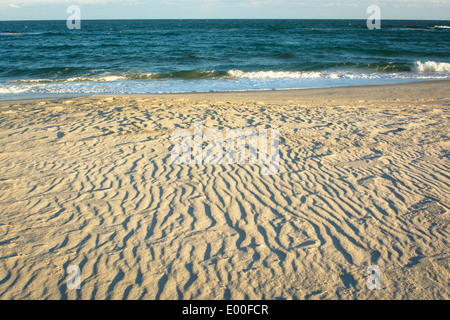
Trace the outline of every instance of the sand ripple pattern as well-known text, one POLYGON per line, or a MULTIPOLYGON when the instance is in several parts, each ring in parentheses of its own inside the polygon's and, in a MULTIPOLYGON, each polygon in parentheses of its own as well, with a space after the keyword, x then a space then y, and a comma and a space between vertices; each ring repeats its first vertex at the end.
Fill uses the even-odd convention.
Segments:
POLYGON ((182 98, 140 97, 97 97, 39 101, 0 106, 0 299, 321 299, 412 298, 449 299, 450 179, 449 100, 377 103, 366 101, 343 105, 331 100, 312 106, 296 101, 274 104, 258 100, 245 103, 182 98), (280 170, 275 176, 261 176, 257 165, 173 165, 170 155, 170 134, 177 128, 192 129, 195 120, 202 120, 205 128, 280 129, 280 170), (382 291, 366 289, 366 268, 374 263, 382 269, 382 291), (79 265, 81 272, 81 290, 69 290, 66 285, 68 265, 79 265))

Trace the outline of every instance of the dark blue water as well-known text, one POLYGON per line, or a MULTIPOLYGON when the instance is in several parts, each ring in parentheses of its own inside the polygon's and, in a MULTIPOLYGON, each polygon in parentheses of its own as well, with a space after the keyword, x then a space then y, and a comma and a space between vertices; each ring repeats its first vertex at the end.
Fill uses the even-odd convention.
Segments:
POLYGON ((0 22, 0 94, 4 97, 46 94, 137 93, 212 91, 324 87, 346 85, 392 83, 438 79, 450 79, 450 21, 383 21, 381 30, 368 30, 364 20, 118 20, 114 21, 82 21, 81 30, 68 30, 65 21, 28 21, 0 22))

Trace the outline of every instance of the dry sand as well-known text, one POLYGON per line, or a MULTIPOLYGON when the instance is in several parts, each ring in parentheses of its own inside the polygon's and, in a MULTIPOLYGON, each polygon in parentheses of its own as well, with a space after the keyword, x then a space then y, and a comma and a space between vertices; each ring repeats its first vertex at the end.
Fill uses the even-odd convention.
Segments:
POLYGON ((450 161, 449 157, 450 81, 398 85, 262 92, 128 96, 96 96, 75 98, 0 102, 0 299, 450 299, 450 228, 450 161), (171 159, 171 135, 175 128, 192 129, 195 120, 201 120, 204 128, 280 129, 280 167, 277 175, 261 175, 257 165, 175 165, 171 159), (369 265, 378 265, 381 271, 381 290, 369 290, 366 286, 369 265), (69 264, 79 266, 81 273, 81 290, 67 289, 69 264))

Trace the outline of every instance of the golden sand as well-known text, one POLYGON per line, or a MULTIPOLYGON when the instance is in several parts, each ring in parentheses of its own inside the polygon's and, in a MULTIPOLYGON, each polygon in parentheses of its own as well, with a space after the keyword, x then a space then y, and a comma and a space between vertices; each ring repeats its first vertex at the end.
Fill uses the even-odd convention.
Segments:
POLYGON ((399 299, 450 299, 449 237, 450 205, 450 81, 411 84, 323 89, 224 93, 87 97, 0 102, 0 299, 399 299), (201 121, 205 129, 279 129, 280 135, 278 174, 261 175, 257 164, 174 164, 171 158, 172 134, 177 128, 192 130, 194 121, 201 121), (372 264, 380 268, 380 289, 369 290, 367 269, 372 264), (81 290, 68 288, 70 265, 79 266, 81 290))

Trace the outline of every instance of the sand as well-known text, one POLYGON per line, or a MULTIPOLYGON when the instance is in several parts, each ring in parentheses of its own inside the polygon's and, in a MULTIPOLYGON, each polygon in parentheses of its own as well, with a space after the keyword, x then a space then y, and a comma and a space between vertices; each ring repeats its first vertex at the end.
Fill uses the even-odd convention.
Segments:
POLYGON ((450 299, 449 229, 450 213, 450 96, 450 81, 409 84, 342 88, 228 93, 116 96, 97 96, 0 102, 0 299, 450 299), (261 175, 258 164, 173 164, 171 134, 178 128, 192 130, 195 120, 201 120, 204 129, 279 129, 279 171, 272 175, 261 175), (380 289, 367 288, 368 269, 373 264, 380 269, 380 289), (80 289, 73 289, 74 273, 68 273, 69 266, 78 266, 80 273, 80 289))

